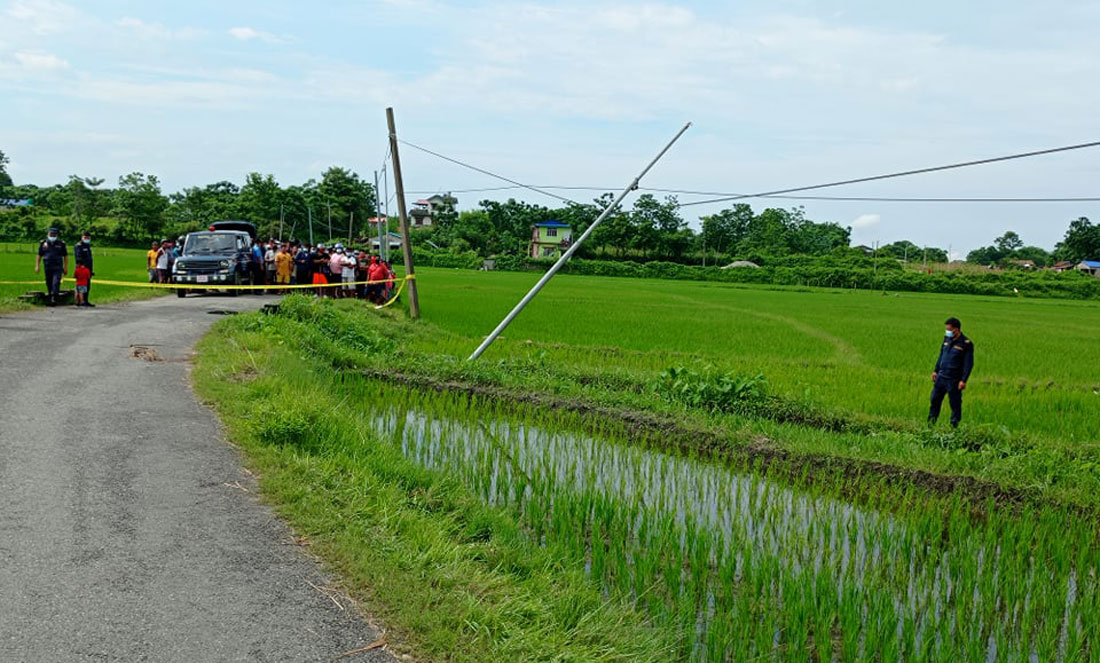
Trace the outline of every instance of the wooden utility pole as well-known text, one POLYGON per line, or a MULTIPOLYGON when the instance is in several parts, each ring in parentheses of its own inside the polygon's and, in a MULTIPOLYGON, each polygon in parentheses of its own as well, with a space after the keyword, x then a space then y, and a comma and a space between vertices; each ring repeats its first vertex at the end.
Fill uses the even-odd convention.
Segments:
POLYGON ((394 115, 392 107, 388 107, 386 111, 392 160, 393 165, 395 189, 402 239, 402 244, 409 297, 409 306, 410 316, 416 320, 420 317, 417 287, 415 276, 404 193, 402 172, 399 158, 398 143, 395 126, 394 115))

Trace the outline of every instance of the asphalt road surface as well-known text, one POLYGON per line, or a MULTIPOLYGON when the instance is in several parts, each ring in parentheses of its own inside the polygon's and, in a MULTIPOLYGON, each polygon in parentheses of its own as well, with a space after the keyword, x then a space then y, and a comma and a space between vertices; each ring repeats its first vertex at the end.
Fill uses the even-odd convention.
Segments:
MULTIPOLYGON (((187 359, 196 341, 220 316, 211 311, 256 309, 272 297, 191 297, 181 300, 173 296, 124 305, 103 305, 93 310, 62 308, 0 316, 0 661, 38 662, 101 661, 328 661, 377 641, 379 635, 338 592, 270 510, 257 501, 253 478, 243 469, 238 453, 227 444, 213 414, 200 403, 189 387, 187 359), (136 356, 133 345, 155 351, 154 362, 136 356)), ((341 661, 393 661, 392 655, 379 648, 342 657, 341 661)))

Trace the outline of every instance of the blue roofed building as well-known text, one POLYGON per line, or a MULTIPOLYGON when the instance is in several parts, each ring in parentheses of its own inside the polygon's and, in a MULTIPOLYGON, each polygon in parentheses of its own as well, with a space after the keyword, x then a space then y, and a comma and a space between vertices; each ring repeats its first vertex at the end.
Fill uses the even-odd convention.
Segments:
POLYGON ((1075 269, 1094 277, 1100 278, 1100 260, 1084 260, 1076 265, 1075 269))
POLYGON ((568 224, 553 220, 534 224, 529 254, 533 258, 560 257, 563 250, 568 248, 572 242, 572 229, 568 224))

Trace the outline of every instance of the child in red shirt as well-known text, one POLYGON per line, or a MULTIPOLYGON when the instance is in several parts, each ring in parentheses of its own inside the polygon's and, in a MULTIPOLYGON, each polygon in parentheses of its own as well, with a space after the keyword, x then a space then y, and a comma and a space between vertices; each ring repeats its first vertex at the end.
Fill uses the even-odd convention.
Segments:
POLYGON ((74 274, 76 286, 76 306, 88 306, 87 299, 91 275, 91 271, 82 261, 78 261, 74 274))

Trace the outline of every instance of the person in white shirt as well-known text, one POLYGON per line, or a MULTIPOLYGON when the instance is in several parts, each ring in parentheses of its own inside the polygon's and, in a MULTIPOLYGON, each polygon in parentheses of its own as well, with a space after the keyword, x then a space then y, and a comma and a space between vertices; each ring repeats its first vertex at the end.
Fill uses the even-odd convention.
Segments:
POLYGON ((346 297, 354 297, 354 285, 357 262, 353 251, 348 251, 343 254, 342 267, 342 276, 344 295, 346 297))
POLYGON ((276 273, 276 259, 277 253, 275 244, 269 241, 265 247, 264 260, 264 264, 266 280, 266 285, 274 285, 276 273))

